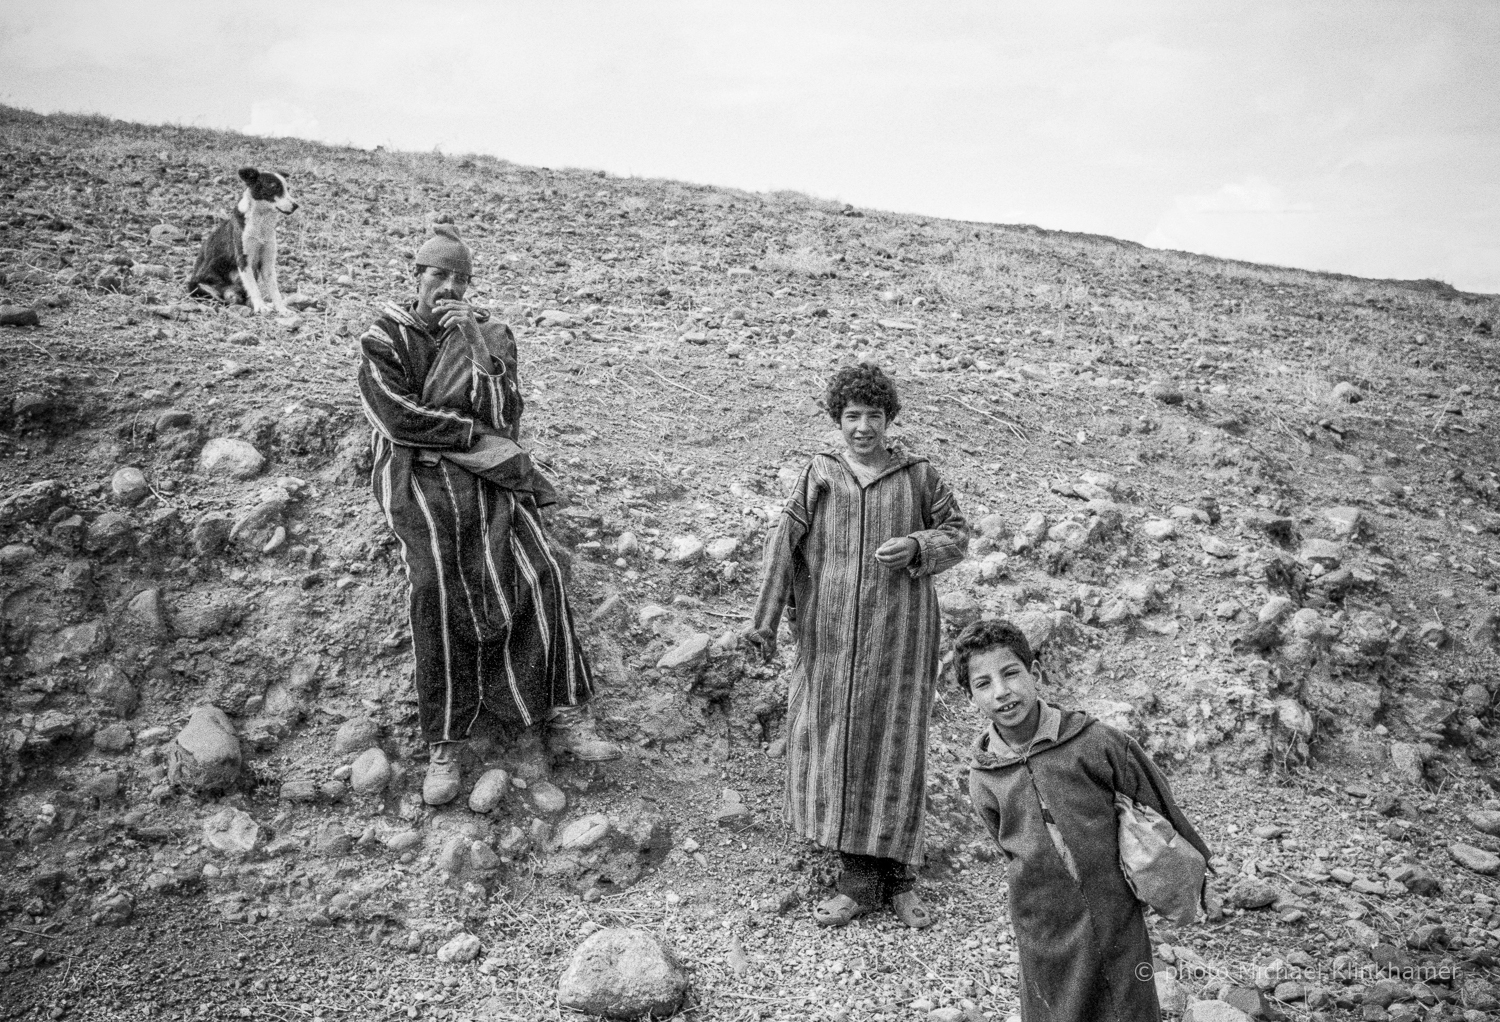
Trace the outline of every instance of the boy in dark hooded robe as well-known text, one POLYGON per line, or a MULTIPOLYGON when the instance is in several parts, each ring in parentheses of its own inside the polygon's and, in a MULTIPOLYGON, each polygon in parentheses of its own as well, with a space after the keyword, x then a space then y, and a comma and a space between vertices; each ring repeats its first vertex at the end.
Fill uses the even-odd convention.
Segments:
POLYGON ((1040 667, 1023 632, 1006 621, 980 621, 963 630, 955 646, 952 669, 989 725, 972 746, 970 794, 974 810, 1009 862, 1009 903, 1020 959, 1022 1019, 1027 1022, 1139 1022, 1161 1018, 1152 967, 1152 950, 1141 908, 1120 867, 1115 794, 1119 792, 1159 813, 1208 860, 1211 852, 1175 804, 1166 780, 1134 740, 1082 712, 1059 709, 1039 699, 1040 667))

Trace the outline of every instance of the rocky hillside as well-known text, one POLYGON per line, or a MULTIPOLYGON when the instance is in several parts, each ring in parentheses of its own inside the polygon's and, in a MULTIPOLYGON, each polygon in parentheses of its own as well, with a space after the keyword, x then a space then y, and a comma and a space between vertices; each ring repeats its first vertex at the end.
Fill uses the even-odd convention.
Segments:
POLYGON ((839 934, 816 933, 799 901, 818 897, 832 864, 778 827, 784 664, 746 664, 729 640, 754 598, 761 538, 797 468, 836 436, 817 399, 830 371, 857 358, 878 362, 903 388, 899 434, 952 482, 973 528, 970 559, 940 579, 947 629, 989 613, 1016 617, 1046 653, 1055 697, 1133 732, 1165 767, 1218 850, 1228 913, 1201 928, 1156 929, 1172 1007, 1224 997, 1242 1011, 1377 1019, 1492 1010, 1500 817, 1492 712, 1500 625, 1499 300, 1426 283, 1368 281, 1160 252, 1105 238, 887 214, 785 192, 769 195, 453 156, 365 151, 0 109, 0 297, 0 675, 4 684, 0 1018, 555 1018, 556 981, 581 936, 619 924, 655 932, 684 959, 690 1018, 1005 1018, 1017 1002, 1000 867, 970 821, 960 786, 973 719, 960 695, 944 690, 933 723, 929 889, 946 920, 920 935, 877 916, 839 934), (556 524, 600 679, 599 719, 630 751, 620 764, 528 774, 506 760, 513 734, 476 743, 469 805, 423 807, 400 564, 367 488, 367 434, 354 389, 356 338, 380 302, 407 296, 410 254, 436 220, 453 221, 477 251, 477 297, 517 329, 527 410, 524 437, 568 498, 556 524), (297 315, 280 319, 186 300, 182 285, 202 239, 236 202, 240 165, 283 171, 303 207, 280 225, 281 279, 297 315))

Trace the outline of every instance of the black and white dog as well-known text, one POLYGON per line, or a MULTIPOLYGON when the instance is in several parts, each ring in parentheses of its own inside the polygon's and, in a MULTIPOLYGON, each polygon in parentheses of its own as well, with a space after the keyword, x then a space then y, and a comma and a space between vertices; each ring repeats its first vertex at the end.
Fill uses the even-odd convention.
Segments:
POLYGON ((203 294, 233 304, 249 303, 257 314, 272 308, 280 314, 290 313, 277 283, 275 227, 278 216, 292 214, 298 207, 282 174, 246 167, 238 173, 247 186, 235 210, 204 241, 187 286, 189 295, 203 294))

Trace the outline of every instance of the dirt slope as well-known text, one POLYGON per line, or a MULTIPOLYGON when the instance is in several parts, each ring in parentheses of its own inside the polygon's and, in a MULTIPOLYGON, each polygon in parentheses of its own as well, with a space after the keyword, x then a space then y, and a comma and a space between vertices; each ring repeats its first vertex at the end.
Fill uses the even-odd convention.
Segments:
MULTIPOLYGON (((759 543, 791 471, 833 438, 817 399, 830 371, 857 358, 879 362, 902 386, 901 434, 954 484, 975 531, 971 559, 939 580, 950 627, 987 612, 1016 616, 1047 650, 1057 698, 1133 731, 1166 768, 1222 858, 1223 889, 1270 884, 1275 897, 1199 928, 1158 929, 1164 963, 1206 963, 1184 981, 1195 996, 1258 977, 1281 1011, 1367 1018, 1489 1009, 1494 878, 1455 864, 1450 843, 1498 851, 1492 719, 1500 557, 1498 300, 1423 282, 1374 282, 1159 252, 1111 239, 887 214, 819 200, 516 166, 488 158, 355 150, 1 109, 0 316, 34 308, 40 327, 0 327, 0 633, 5 749, 0 1011, 16 1018, 555 1018, 554 981, 584 931, 619 922, 660 932, 691 967, 695 1018, 915 1018, 936 1007, 1003 1019, 1017 1003, 1000 867, 969 820, 960 787, 972 718, 959 696, 945 691, 934 718, 929 887, 946 920, 917 936, 879 915, 840 934, 817 934, 796 899, 817 896, 832 864, 778 828, 783 664, 761 669, 718 647, 683 670, 657 666, 679 643, 736 628, 755 595, 759 543), (454 221, 477 252, 478 293, 520 336, 527 439, 572 502, 558 520, 601 678, 600 720, 631 751, 621 764, 523 779, 491 814, 423 808, 400 567, 365 484, 366 432, 353 387, 356 338, 380 302, 406 296, 410 255, 434 219, 454 221), (239 165, 285 171, 303 208, 281 225, 281 281, 301 312, 284 320, 184 301, 182 285, 201 239, 237 200, 239 165), (196 705, 223 709, 245 753, 227 794, 195 794, 169 769, 174 738, 196 705), (266 462, 237 480, 203 462, 208 441, 248 441, 266 462), (347 767, 374 742, 394 768, 382 794, 355 795, 347 767), (1381 1006, 1374 968, 1434 969, 1436 981, 1381 1006), (437 964, 433 953, 461 931, 482 942, 472 963, 437 964), (599 843, 568 847, 569 825, 593 813, 607 818, 599 843)), ((511 735, 475 752, 502 763, 511 735)))

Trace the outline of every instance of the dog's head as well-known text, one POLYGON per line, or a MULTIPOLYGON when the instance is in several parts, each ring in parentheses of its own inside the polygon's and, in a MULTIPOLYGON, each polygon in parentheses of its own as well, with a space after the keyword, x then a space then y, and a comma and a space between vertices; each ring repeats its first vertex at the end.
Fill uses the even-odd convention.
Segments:
POLYGON ((252 201, 270 203, 282 214, 292 214, 300 205, 291 197, 289 186, 283 174, 270 171, 259 171, 254 168, 246 167, 239 170, 239 177, 246 183, 248 196, 252 201))

